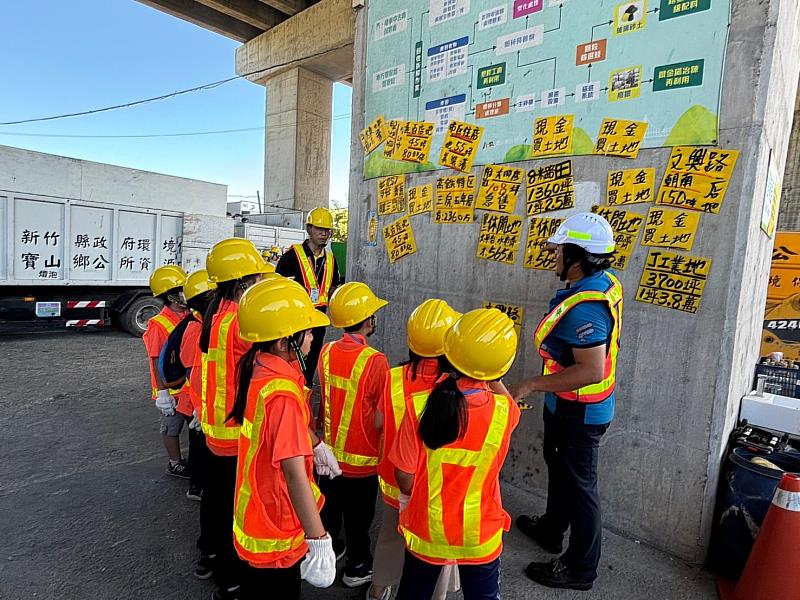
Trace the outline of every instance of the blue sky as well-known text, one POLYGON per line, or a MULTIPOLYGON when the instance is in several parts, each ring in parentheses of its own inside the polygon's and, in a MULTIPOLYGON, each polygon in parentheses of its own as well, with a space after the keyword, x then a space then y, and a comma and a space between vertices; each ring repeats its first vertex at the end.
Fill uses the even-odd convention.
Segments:
MULTIPOLYGON (((27 0, 0 2, 0 19, 5 25, 0 41, 0 72, 4 81, 0 95, 0 122, 74 112, 128 102, 234 76, 235 50, 239 43, 130 0, 27 0)), ((141 135, 264 127, 265 88, 240 79, 220 87, 136 107, 101 114, 40 123, 0 126, 0 144, 227 184, 230 195, 255 196, 256 190, 263 191, 264 130, 215 135, 137 139, 67 138, 15 136, 11 133, 78 135, 141 135)), ((350 116, 333 121, 331 199, 346 201, 349 164, 350 116)), ((337 84, 334 89, 334 116, 350 114, 351 88, 337 84)))

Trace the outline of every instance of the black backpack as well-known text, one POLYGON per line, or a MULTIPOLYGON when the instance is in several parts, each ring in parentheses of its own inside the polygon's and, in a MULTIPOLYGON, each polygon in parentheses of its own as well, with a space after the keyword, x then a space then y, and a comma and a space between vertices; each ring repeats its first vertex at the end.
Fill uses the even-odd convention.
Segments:
POLYGON ((159 357, 159 375, 162 381, 166 383, 168 387, 176 390, 181 388, 185 383, 187 367, 181 362, 180 353, 183 336, 188 325, 192 321, 196 319, 190 312, 173 330, 169 335, 159 357))

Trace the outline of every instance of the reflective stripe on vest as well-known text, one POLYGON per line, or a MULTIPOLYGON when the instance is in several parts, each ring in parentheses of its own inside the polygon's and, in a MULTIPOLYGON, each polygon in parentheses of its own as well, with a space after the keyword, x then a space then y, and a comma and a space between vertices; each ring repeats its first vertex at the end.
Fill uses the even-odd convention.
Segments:
POLYGON ((294 244, 292 247, 296 254, 304 282, 304 286, 310 295, 313 288, 318 289, 319 296, 316 302, 314 303, 315 307, 327 306, 328 302, 328 295, 332 284, 333 276, 333 270, 332 266, 335 260, 331 251, 325 250, 325 264, 323 274, 322 282, 317 282, 316 273, 308 257, 302 244, 294 244))
MULTIPOLYGON (((254 459, 259 446, 265 414, 266 399, 277 393, 284 393, 296 399, 307 422, 309 417, 307 405, 303 399, 300 388, 293 382, 287 379, 277 378, 272 380, 261 389, 252 422, 245 419, 241 426, 241 436, 249 440, 248 452, 244 458, 242 482, 237 494, 234 515, 233 531, 237 542, 246 551, 258 554, 266 554, 280 552, 288 552, 297 548, 304 542, 304 531, 291 538, 261 538, 250 535, 245 531, 246 524, 245 519, 252 496, 252 489, 250 477, 254 459)), ((315 502, 319 503, 321 494, 316 484, 310 482, 315 502)))
MULTIPOLYGON (((400 426, 406 414, 406 395, 404 381, 405 367, 394 367, 389 373, 391 385, 391 401, 395 427, 395 431, 399 431, 400 426)), ((399 501, 400 490, 379 476, 379 483, 382 493, 389 498, 399 501)), ((412 396, 412 400, 415 408, 415 415, 418 420, 427 402, 429 392, 420 392, 412 396)), ((389 453, 385 448, 384 453, 389 453)))
POLYGON ((202 410, 201 425, 204 434, 216 440, 230 441, 238 440, 239 432, 239 427, 225 424, 227 417, 227 356, 229 331, 236 316, 235 312, 229 312, 222 317, 218 331, 216 348, 210 348, 205 356, 206 360, 203 364, 204 393, 202 410), (208 398, 207 381, 209 369, 213 369, 215 376, 215 387, 212 398, 208 398))
POLYGON ((619 341, 622 321, 623 293, 621 283, 612 273, 605 273, 612 283, 605 292, 597 291, 582 291, 569 296, 551 311, 539 325, 535 333, 535 344, 544 363, 543 374, 548 375, 560 372, 565 368, 555 360, 542 345, 568 311, 583 302, 598 301, 607 303, 613 319, 613 330, 604 365, 604 377, 601 382, 588 385, 575 391, 556 393, 559 398, 587 403, 597 403, 606 399, 614 392, 615 386, 616 363, 619 351, 619 341))
POLYGON ((370 358, 379 352, 375 349, 365 345, 359 354, 347 379, 330 373, 330 352, 332 345, 328 344, 323 350, 320 359, 322 366, 325 382, 325 410, 324 435, 337 461, 356 467, 376 466, 379 462, 379 457, 366 456, 350 453, 345 450, 349 429, 353 414, 360 383, 365 369, 370 358), (331 436, 331 406, 330 401, 332 388, 345 392, 345 398, 340 417, 335 440, 331 436))
POLYGON ((494 393, 494 410, 485 440, 479 451, 445 447, 433 450, 424 446, 428 480, 428 527, 430 540, 423 539, 403 526, 402 530, 408 549, 421 555, 437 559, 478 559, 490 556, 497 551, 502 541, 502 526, 486 541, 481 543, 481 525, 483 490, 486 478, 500 451, 509 423, 508 397, 494 393), (445 534, 443 514, 442 490, 444 485, 443 468, 445 464, 473 470, 463 504, 463 545, 459 546, 450 543, 445 534))
MULTIPOLYGON (((163 328, 168 336, 174 331, 176 324, 174 323, 162 314, 159 314, 151 317, 150 321, 154 321, 163 328)), ((182 391, 182 389, 169 389, 170 395, 175 396, 179 395, 182 391)), ((157 396, 158 389, 154 387, 153 390, 153 398, 157 396)))

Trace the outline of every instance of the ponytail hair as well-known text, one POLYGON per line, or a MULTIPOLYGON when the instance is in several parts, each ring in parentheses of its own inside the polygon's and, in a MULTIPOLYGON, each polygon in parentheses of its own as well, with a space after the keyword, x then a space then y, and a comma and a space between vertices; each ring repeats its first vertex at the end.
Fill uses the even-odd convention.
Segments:
MULTIPOLYGON (((400 362, 399 365, 403 367, 408 366, 411 374, 411 380, 415 382, 418 374, 417 370, 420 362, 424 360, 428 360, 428 358, 418 355, 411 350, 409 350, 409 358, 405 361, 400 362)), ((438 361, 438 369, 439 373, 446 372, 453 369, 452 368, 447 360, 443 355, 434 358, 438 361)))
POLYGON ((247 403, 248 393, 254 370, 257 353, 268 351, 274 342, 260 342, 252 345, 248 351, 242 356, 236 366, 236 378, 237 386, 234 404, 226 420, 227 421, 232 421, 240 425, 243 423, 245 411, 247 403))
POLYGON ((202 327, 199 342, 201 352, 207 353, 209 348, 213 317, 217 314, 223 300, 235 300, 238 281, 234 280, 219 283, 217 288, 209 293, 212 295, 203 316, 202 327))
POLYGON ((442 358, 442 362, 447 368, 442 371, 448 374, 433 390, 429 396, 419 422, 418 431, 423 443, 429 448, 434 450, 451 443, 464 436, 467 426, 467 409, 465 396, 457 386, 457 379, 463 375, 454 369, 446 360, 442 358))

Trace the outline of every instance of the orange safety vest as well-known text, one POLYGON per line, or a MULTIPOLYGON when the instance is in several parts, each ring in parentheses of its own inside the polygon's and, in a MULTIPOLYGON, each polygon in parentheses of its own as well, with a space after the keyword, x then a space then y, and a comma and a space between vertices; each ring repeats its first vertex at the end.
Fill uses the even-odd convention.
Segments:
POLYGON ((363 423, 364 404, 362 380, 370 359, 380 353, 366 344, 358 351, 340 351, 336 343, 328 343, 323 348, 320 355, 320 362, 324 384, 322 392, 324 405, 324 436, 345 475, 357 476, 374 474, 379 461, 379 451, 368 438, 365 428, 372 428, 373 423, 363 423))
MULTIPOLYGON (((240 558, 254 565, 266 565, 296 555, 298 560, 306 554, 305 532, 295 512, 293 529, 288 531, 277 522, 281 515, 274 518, 266 511, 265 504, 279 504, 279 502, 266 502, 260 497, 258 480, 265 475, 259 473, 258 462, 260 452, 270 453, 272 449, 263 447, 262 439, 266 405, 278 394, 287 395, 296 399, 307 423, 310 418, 310 409, 298 384, 286 378, 274 377, 258 391, 251 389, 241 429, 238 445, 237 477, 233 529, 235 546, 240 558)), ((322 507, 324 500, 311 475, 310 484, 318 508, 322 507)), ((311 439, 309 434, 309 449, 311 446, 311 439)))
POLYGON ((535 345, 543 359, 543 374, 548 375, 560 372, 565 369, 544 347, 544 342, 567 312, 582 302, 599 301, 607 303, 613 319, 613 329, 604 367, 604 377, 601 382, 589 385, 574 391, 556 393, 558 398, 586 403, 596 403, 604 401, 614 393, 616 381, 616 366, 619 349, 623 304, 623 289, 619 280, 612 273, 606 272, 609 282, 605 290, 582 290, 566 298, 547 315, 539 325, 535 333, 535 345))
POLYGON ((325 250, 325 263, 322 281, 317 281, 316 272, 309 259, 302 244, 294 244, 292 247, 296 255, 299 264, 303 279, 303 284, 306 290, 312 298, 315 307, 322 307, 327 306, 335 267, 335 260, 333 254, 329 250, 325 250), (314 300, 313 292, 316 288, 318 297, 314 300))
MULTIPOLYGON (((408 550, 426 562, 441 564, 455 560, 463 564, 486 564, 499 556, 502 550, 502 534, 510 527, 510 516, 497 502, 499 473, 506 456, 513 427, 511 400, 508 396, 487 391, 480 391, 489 397, 484 409, 469 408, 469 420, 464 437, 448 445, 435 450, 426 447, 422 441, 412 493, 408 506, 400 515, 399 528, 405 539, 408 550)), ((420 393, 426 403, 428 393, 420 393)))
MULTIPOLYGON (((162 311, 162 312, 152 317, 148 322, 148 323, 152 322, 163 329, 167 337, 169 336, 180 321, 180 317, 176 316, 175 320, 172 319, 167 312, 162 311)), ((181 389, 169 389, 170 396, 178 396, 184 391, 182 387, 181 389)), ((154 386, 152 389, 152 394, 153 400, 157 398, 158 389, 154 386)), ((152 370, 152 361, 150 366, 152 370)))
POLYGON ((425 381, 418 375, 416 379, 410 379, 410 365, 396 367, 390 370, 387 386, 392 411, 384 411, 384 422, 382 440, 383 445, 381 461, 378 466, 379 484, 385 502, 391 506, 399 509, 399 499, 400 491, 397 484, 394 465, 388 460, 387 455, 396 436, 399 428, 405 417, 414 418, 417 422, 425 407, 428 395, 434 386, 436 382, 425 381))
POLYGON ((236 308, 218 311, 213 317, 208 352, 201 355, 202 381, 201 414, 200 419, 203 432, 210 450, 215 454, 221 456, 236 456, 240 429, 239 425, 233 422, 226 422, 235 401, 236 389, 236 367, 240 357, 233 352, 235 338, 238 334, 238 322, 236 308))

